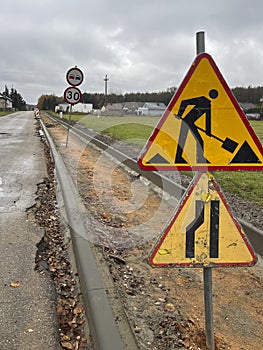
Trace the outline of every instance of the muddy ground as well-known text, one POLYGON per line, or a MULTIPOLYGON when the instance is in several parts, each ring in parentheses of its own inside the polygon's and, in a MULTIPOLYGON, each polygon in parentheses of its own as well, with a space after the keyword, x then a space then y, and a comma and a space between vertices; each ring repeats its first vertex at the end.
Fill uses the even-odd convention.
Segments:
MULTIPOLYGON (((155 240, 161 231, 174 209, 172 199, 168 200, 156 192, 154 188, 137 178, 136 174, 128 173, 98 150, 84 144, 70 134, 69 145, 65 147, 66 130, 44 118, 45 122, 50 124, 49 130, 69 169, 87 208, 97 224, 94 229, 95 235, 89 239, 97 246, 98 252, 103 254, 116 289, 116 294, 126 313, 137 340, 139 349, 156 349, 160 350, 171 349, 205 349, 203 286, 202 269, 179 268, 153 269, 147 264, 147 258, 155 240)), ((261 350, 263 346, 262 326, 263 320, 262 268, 259 264, 248 268, 213 268, 214 325, 216 349, 247 350, 261 350)))

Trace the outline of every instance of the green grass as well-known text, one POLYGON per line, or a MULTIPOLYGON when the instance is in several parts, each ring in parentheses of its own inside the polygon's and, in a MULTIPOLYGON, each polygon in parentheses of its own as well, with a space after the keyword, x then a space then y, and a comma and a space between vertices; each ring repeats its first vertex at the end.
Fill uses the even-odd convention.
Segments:
MULTIPOLYGON (((106 116, 84 115, 72 114, 71 120, 77 121, 81 123, 87 127, 96 131, 102 133, 119 140, 126 140, 130 143, 139 145, 139 146, 143 147, 160 118, 158 117, 149 117, 145 116, 141 117, 133 116, 126 116, 120 117, 110 116, 106 116)), ((65 119, 69 119, 69 115, 67 114, 62 115, 65 119)))
POLYGON ((0 113, 0 117, 2 117, 9 114, 13 113, 15 112, 5 111, 1 111, 0 113))
POLYGON ((142 147, 143 147, 150 135, 153 129, 153 127, 143 123, 126 123, 122 124, 111 126, 103 131, 103 133, 116 139, 121 140, 125 140, 130 143, 138 145, 142 147))
MULTIPOLYGON (((232 172, 216 171, 215 174, 216 178, 223 190, 228 191, 237 195, 240 197, 263 206, 263 171, 238 171, 232 172)), ((250 121, 250 123, 261 143, 263 143, 263 121, 250 121)))
MULTIPOLYGON (((79 121, 89 128, 108 135, 117 139, 126 140, 131 143, 134 143, 142 147, 143 147, 160 118, 158 117, 138 117, 134 116, 124 117, 108 117, 102 116, 98 118, 97 116, 89 115, 84 117, 79 115, 72 115, 72 120, 76 120, 79 121)), ((217 171, 214 174, 221 187, 224 191, 228 191, 237 195, 242 198, 260 205, 263 205, 263 171, 217 171)), ((251 121, 250 123, 259 139, 263 142, 263 121, 251 121)), ((187 172, 188 176, 192 176, 192 172, 187 172)), ((68 118, 68 114, 63 116, 68 118)))
POLYGON ((263 142, 263 122, 262 120, 260 121, 250 121, 250 123, 256 134, 261 141, 262 144, 263 142))
POLYGON ((225 191, 227 191, 237 195, 238 196, 247 200, 263 206, 263 171, 238 171, 232 172, 218 171, 214 173, 215 177, 221 188, 225 191))

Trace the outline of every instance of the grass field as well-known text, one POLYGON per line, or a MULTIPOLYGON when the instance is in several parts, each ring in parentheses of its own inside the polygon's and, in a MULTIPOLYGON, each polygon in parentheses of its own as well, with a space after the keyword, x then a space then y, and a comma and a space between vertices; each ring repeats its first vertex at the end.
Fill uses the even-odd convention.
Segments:
MULTIPOLYGON (((146 141, 149 137, 153 129, 156 125, 160 118, 158 117, 149 117, 145 116, 141 117, 127 116, 129 117, 109 117, 103 116, 99 117, 92 115, 85 116, 77 115, 72 115, 71 119, 79 121, 89 128, 108 135, 117 139, 126 140, 131 143, 137 144, 142 147, 144 146, 146 141)), ((263 171, 237 171, 233 172, 223 171, 218 171, 214 173, 216 178, 223 190, 231 192, 245 199, 258 204, 263 205, 263 171)), ((259 139, 263 142, 263 121, 251 121, 250 123, 259 139)), ((63 116, 68 119, 68 114, 63 116)))
POLYGON ((13 113, 14 112, 7 111, 3 112, 5 111, 1 111, 0 113, 0 117, 13 113))

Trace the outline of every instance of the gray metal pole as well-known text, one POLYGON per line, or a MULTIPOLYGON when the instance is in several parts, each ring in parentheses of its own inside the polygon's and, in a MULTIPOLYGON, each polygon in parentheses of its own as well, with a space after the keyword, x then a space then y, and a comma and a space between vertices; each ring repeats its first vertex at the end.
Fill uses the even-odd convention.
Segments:
MULTIPOLYGON (((206 350, 215 350, 214 334, 213 311, 213 306, 212 283, 212 267, 203 267, 204 290, 204 294, 205 316, 206 339, 206 350)), ((201 31, 196 33, 196 51, 197 55, 205 52, 205 31, 201 31)))
POLYGON ((203 31, 201 31, 196 33, 196 51, 197 55, 201 53, 205 52, 205 32, 203 31))
MULTIPOLYGON (((68 147, 69 132, 70 128, 70 124, 69 124, 67 129, 66 142, 66 147, 68 147)), ((70 106, 69 119, 69 123, 71 119, 72 109, 72 103, 70 106)))
POLYGON ((107 75, 107 73, 104 79, 105 83, 105 100, 104 105, 106 108, 107 102, 107 83, 109 79, 107 75))
POLYGON ((205 267, 203 268, 204 290, 204 295, 205 313, 205 317, 206 339, 206 346, 207 350, 215 350, 214 335, 213 313, 213 305, 212 284, 212 268, 210 267, 205 267))

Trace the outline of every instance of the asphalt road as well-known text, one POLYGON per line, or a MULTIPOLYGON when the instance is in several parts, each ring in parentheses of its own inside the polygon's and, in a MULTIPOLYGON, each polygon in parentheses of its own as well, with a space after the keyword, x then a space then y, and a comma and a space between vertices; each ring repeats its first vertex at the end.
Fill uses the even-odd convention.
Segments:
POLYGON ((0 118, 0 301, 0 349, 7 350, 59 350, 58 327, 56 323, 55 302, 55 293, 53 283, 49 277, 34 270, 35 265, 36 245, 41 239, 43 233, 34 222, 28 221, 26 209, 34 204, 36 195, 37 184, 41 182, 46 175, 46 168, 43 147, 35 131, 35 121, 33 112, 19 112, 0 118))

